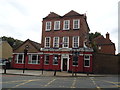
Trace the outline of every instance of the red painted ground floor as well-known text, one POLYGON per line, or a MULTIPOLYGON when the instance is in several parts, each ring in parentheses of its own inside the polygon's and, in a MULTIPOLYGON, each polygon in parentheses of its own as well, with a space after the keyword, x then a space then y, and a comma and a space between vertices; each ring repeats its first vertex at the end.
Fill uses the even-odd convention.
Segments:
POLYGON ((79 52, 78 54, 74 54, 70 52, 66 51, 61 51, 63 52, 57 51, 43 51, 45 52, 33 53, 27 53, 26 57, 25 55, 24 57, 24 53, 14 53, 13 56, 12 64, 12 68, 16 68, 23 69, 23 68, 28 69, 36 69, 53 70, 66 71, 70 72, 74 71, 75 72, 92 72, 92 52, 79 52))

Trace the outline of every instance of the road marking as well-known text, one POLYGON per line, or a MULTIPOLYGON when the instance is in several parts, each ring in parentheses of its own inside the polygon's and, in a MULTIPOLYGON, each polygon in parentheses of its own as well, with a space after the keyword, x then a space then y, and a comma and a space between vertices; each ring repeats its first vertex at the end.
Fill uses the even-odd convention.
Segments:
POLYGON ((118 85, 120 82, 113 82, 105 80, 101 80, 99 81, 104 81, 105 82, 114 84, 114 86, 118 87, 120 85, 118 85))
POLYGON ((71 88, 75 88, 76 80, 76 78, 74 78, 74 80, 72 84, 71 88))
POLYGON ((45 85, 44 86, 46 87, 56 80, 57 79, 54 79, 52 80, 45 85))
POLYGON ((91 80, 98 90, 102 90, 100 88, 96 83, 93 78, 95 77, 90 77, 91 80))
POLYGON ((15 88, 26 84, 30 82, 39 80, 41 79, 33 79, 31 80, 26 80, 26 82, 21 83, 11 88, 15 88))
MULTIPOLYGON (((25 81, 29 81, 27 80, 19 80, 17 81, 12 81, 4 82, 0 82, 1 83, 13 83, 25 81)), ((37 81, 42 79, 33 79, 30 81, 37 81)))
POLYGON ((21 83, 11 88, 15 88, 26 84, 32 81, 33 80, 29 80, 23 83, 21 83))

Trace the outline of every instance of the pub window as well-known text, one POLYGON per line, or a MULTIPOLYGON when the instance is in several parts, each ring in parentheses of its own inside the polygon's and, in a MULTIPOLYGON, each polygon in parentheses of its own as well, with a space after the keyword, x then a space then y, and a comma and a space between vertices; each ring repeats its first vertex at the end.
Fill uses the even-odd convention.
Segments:
POLYGON ((73 39, 73 48, 78 48, 79 46, 79 36, 74 36, 73 39))
POLYGON ((55 21, 54 24, 54 30, 60 30, 60 21, 55 21))
POLYGON ((69 46, 69 37, 63 37, 63 48, 68 48, 69 46))
POLYGON ((50 48, 50 44, 51 38, 49 37, 45 37, 45 46, 46 48, 50 48))
POLYGON ((63 29, 64 30, 69 30, 70 28, 70 20, 64 20, 63 29))
POLYGON ((47 64, 49 64, 49 55, 45 55, 45 59, 44 63, 47 64))
POLYGON ((58 65, 58 55, 54 55, 53 58, 53 64, 58 65))
POLYGON ((78 56, 73 56, 73 66, 77 66, 78 64, 78 56))
POLYGON ((54 37, 53 41, 54 39, 53 44, 54 46, 52 47, 58 48, 59 46, 59 37, 54 37))
POLYGON ((28 63, 31 64, 39 64, 40 62, 40 60, 39 55, 35 54, 31 54, 33 55, 28 55, 29 60, 28 63))
POLYGON ((51 22, 49 21, 47 22, 46 23, 46 31, 50 31, 51 29, 51 22))
POLYGON ((84 67, 90 67, 90 56, 89 55, 85 55, 84 58, 84 67))
POLYGON ((80 20, 79 19, 75 19, 74 21, 73 19, 73 29, 79 29, 80 27, 80 20))
POLYGON ((19 54, 15 56, 15 62, 18 63, 23 63, 24 59, 24 55, 23 54, 19 54))

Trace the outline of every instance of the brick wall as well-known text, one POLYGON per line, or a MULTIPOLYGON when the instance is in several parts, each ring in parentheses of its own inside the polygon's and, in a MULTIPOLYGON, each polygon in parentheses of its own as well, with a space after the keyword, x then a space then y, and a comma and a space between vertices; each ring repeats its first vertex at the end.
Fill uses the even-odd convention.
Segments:
POLYGON ((80 36, 79 43, 80 41, 79 45, 80 43, 79 47, 83 47, 83 42, 85 39, 85 35, 88 34, 89 30, 88 28, 87 21, 86 21, 84 16, 83 15, 81 16, 77 16, 65 17, 59 18, 61 17, 57 18, 59 17, 55 18, 47 18, 43 19, 42 26, 42 39, 41 43, 42 41, 41 45, 43 49, 44 48, 45 38, 46 37, 51 37, 51 49, 53 47, 53 43, 52 40, 53 42, 53 37, 56 37, 54 36, 59 37, 60 37, 60 42, 62 42, 62 37, 67 36, 69 36, 69 41, 70 41, 69 45, 70 49, 72 47, 72 43, 71 40, 72 42, 72 37, 75 36, 80 36), (73 20, 75 19, 80 19, 80 29, 77 30, 73 30, 73 20), (68 30, 63 30, 63 21, 65 20, 70 20, 70 29, 68 30), (51 31, 45 31, 46 23, 47 21, 51 21, 52 23, 51 31), (54 21, 60 21, 60 30, 54 30, 54 21))
POLYGON ((120 71, 119 67, 120 63, 120 56, 117 55, 103 54, 94 53, 93 56, 93 73, 98 74, 118 74, 118 71, 120 71))

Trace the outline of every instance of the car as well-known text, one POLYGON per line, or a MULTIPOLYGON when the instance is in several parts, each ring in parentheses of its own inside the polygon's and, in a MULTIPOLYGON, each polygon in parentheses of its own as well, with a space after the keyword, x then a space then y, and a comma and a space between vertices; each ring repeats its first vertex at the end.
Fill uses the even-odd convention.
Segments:
POLYGON ((0 65, 4 70, 5 66, 6 68, 10 68, 10 64, 9 60, 5 59, 1 59, 0 57, 0 65))

